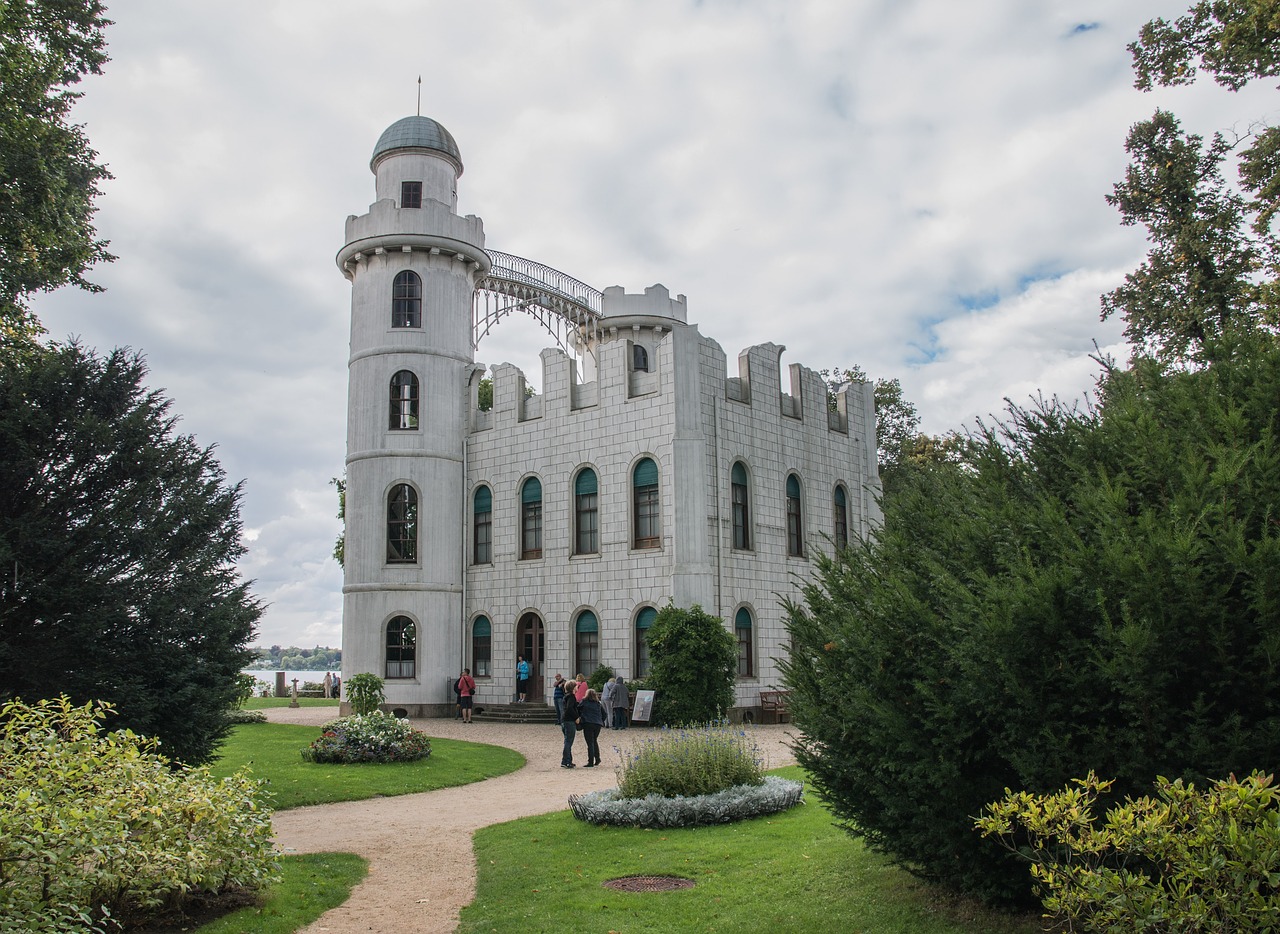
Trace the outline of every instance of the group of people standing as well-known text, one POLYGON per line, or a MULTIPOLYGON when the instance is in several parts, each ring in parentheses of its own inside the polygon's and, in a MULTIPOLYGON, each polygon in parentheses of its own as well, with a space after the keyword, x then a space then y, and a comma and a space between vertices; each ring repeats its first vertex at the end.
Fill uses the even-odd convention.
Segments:
POLYGON ((553 698, 564 739, 561 768, 575 768, 572 751, 577 732, 582 731, 587 748, 587 768, 598 766, 601 762, 598 738, 600 731, 607 725, 612 729, 627 729, 628 693, 624 679, 620 676, 606 683, 602 696, 589 686, 584 676, 579 673, 576 678, 566 679, 557 672, 553 687, 553 698))

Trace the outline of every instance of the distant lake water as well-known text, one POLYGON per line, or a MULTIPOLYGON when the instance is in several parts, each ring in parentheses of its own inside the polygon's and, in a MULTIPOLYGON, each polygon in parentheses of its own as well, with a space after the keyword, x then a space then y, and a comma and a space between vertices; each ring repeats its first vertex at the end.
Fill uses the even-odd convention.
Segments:
MULTIPOLYGON (((285 671, 285 685, 287 690, 292 687, 292 679, 297 678, 300 691, 306 682, 313 682, 320 685, 324 680, 325 670, 317 671, 285 671)), ((252 669, 242 669, 243 673, 251 675, 267 685, 270 689, 274 690, 276 677, 276 672, 272 670, 252 669)), ((330 669, 335 673, 340 673, 340 669, 330 669)))

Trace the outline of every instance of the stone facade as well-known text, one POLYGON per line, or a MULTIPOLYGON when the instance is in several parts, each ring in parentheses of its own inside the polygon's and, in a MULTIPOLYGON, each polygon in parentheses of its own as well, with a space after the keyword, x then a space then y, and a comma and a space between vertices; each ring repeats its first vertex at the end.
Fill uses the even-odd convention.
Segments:
POLYGON ((777 661, 787 650, 780 598, 811 572, 810 558, 843 530, 850 539, 879 521, 874 409, 870 385, 848 386, 829 410, 823 378, 795 364, 783 388, 779 344, 758 345, 742 352, 733 378, 721 347, 688 323, 685 299, 655 285, 641 294, 605 289, 598 327, 581 335, 578 361, 557 348, 542 351, 542 394, 529 395, 523 373, 508 364, 494 368, 492 410, 480 411, 477 386, 484 371, 472 355, 472 291, 489 266, 479 219, 455 215, 458 155, 447 132, 429 120, 417 138, 397 123, 394 144, 375 150, 378 200, 364 217, 350 219, 339 264, 353 283, 347 470, 343 678, 368 670, 385 677, 388 706, 427 716, 452 712, 451 678, 465 665, 477 676, 479 704, 511 701, 518 653, 535 664, 529 701, 549 704, 551 678, 607 665, 628 678, 643 674, 645 624, 666 603, 700 606, 725 620, 741 648, 737 707, 754 708, 760 690, 781 686, 777 661), (395 489, 407 486, 417 498, 412 561, 391 547, 395 489), (421 278, 421 326, 394 327, 395 276, 407 270, 421 278), (413 372, 420 393, 411 428, 398 419, 393 375, 413 372), (426 179, 435 200, 417 209, 397 205, 401 181, 426 179), (409 620, 416 638, 410 649, 393 637, 409 620))

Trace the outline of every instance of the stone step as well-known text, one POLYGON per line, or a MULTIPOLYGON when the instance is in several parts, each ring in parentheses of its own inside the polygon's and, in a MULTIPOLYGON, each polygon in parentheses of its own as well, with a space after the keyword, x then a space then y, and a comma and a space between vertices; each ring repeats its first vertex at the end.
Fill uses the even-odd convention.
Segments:
POLYGON ((473 715, 474 719, 496 720, 515 723, 556 723, 556 708, 540 703, 533 702, 517 704, 492 704, 476 703, 473 715))

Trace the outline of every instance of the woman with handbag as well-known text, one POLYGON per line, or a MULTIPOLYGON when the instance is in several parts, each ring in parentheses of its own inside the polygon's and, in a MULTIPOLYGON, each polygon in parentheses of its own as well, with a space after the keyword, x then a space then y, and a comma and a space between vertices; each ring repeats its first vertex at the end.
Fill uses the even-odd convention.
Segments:
POLYGON ((598 736, 605 722, 604 710, 594 689, 589 689, 584 699, 578 706, 578 713, 581 723, 588 754, 587 768, 595 767, 601 763, 598 736))

